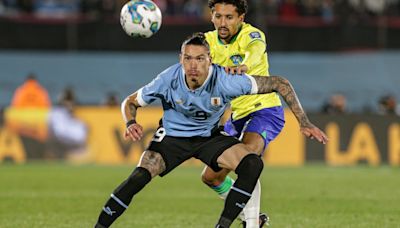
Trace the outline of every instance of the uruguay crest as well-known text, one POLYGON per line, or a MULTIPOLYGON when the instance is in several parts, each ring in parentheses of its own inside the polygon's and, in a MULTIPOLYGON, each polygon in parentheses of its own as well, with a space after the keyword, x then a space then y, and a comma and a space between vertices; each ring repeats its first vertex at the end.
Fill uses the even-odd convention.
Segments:
POLYGON ((215 107, 220 106, 221 106, 221 98, 219 97, 211 97, 211 105, 213 106, 217 106, 215 107))

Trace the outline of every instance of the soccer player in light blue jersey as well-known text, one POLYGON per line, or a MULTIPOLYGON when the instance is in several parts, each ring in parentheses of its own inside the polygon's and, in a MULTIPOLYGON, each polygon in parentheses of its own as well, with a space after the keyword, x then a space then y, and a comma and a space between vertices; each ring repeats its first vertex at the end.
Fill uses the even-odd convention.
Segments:
POLYGON ((224 68, 211 63, 209 46, 205 39, 204 34, 198 33, 184 41, 181 48, 180 63, 172 66, 161 73, 151 82, 126 98, 121 105, 121 110, 127 127, 124 136, 134 141, 140 140, 143 135, 142 126, 136 122, 137 109, 156 100, 161 100, 164 111, 162 119, 162 125, 158 129, 148 147, 143 153, 138 165, 127 179, 118 187, 114 191, 101 212, 95 227, 100 228, 109 227, 128 207, 133 197, 137 193, 156 176, 164 176, 185 161, 193 157, 201 160, 215 171, 219 171, 223 168, 235 171, 237 178, 226 199, 224 207, 216 226, 220 228, 230 227, 232 223, 244 207, 249 199, 263 168, 263 162, 257 154, 251 151, 235 137, 230 136, 218 128, 218 123, 227 104, 236 97, 246 94, 269 93, 274 91, 282 96, 296 116, 302 127, 301 131, 308 137, 316 139, 322 143, 326 143, 327 139, 326 135, 309 121, 290 83, 285 79, 278 76, 262 77, 246 75, 230 75, 225 72, 224 68))

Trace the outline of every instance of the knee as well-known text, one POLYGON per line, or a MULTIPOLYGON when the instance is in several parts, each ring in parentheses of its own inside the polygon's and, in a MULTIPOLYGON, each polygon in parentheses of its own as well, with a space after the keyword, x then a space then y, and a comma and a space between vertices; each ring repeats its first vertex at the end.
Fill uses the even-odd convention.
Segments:
POLYGON ((208 171, 207 168, 202 172, 201 177, 201 179, 203 183, 209 186, 217 186, 221 184, 224 180, 225 179, 225 175, 221 175, 217 173, 208 171))
POLYGON ((244 176, 248 178, 252 178, 254 177, 258 178, 262 171, 264 166, 262 159, 257 155, 255 154, 249 154, 242 158, 242 159, 239 164, 235 170, 235 174, 236 173, 240 176, 244 176))
POLYGON ((243 142, 246 146, 249 151, 252 151, 258 154, 259 155, 261 155, 263 153, 264 149, 264 141, 260 142, 256 142, 252 141, 254 142, 243 142))

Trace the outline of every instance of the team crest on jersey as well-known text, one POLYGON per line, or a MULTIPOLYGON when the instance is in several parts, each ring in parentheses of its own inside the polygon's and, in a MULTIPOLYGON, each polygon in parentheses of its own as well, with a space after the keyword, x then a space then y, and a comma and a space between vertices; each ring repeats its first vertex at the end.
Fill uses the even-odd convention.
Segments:
POLYGON ((249 34, 252 39, 260 39, 261 38, 261 34, 258 32, 252 32, 249 34))
POLYGON ((211 105, 214 106, 221 106, 221 98, 219 97, 211 97, 211 105))
POLYGON ((233 65, 240 65, 242 63, 243 59, 244 58, 240 55, 233 55, 230 57, 231 61, 235 64, 233 65))

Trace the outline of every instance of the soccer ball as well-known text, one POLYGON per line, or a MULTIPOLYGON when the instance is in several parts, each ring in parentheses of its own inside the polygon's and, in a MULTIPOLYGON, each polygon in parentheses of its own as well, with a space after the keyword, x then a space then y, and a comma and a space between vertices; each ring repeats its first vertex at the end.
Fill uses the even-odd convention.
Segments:
POLYGON ((160 29, 162 21, 162 16, 160 10, 156 4, 150 0, 131 0, 124 5, 121 10, 120 17, 120 23, 123 29, 129 36, 134 37, 141 37, 146 38, 150 37, 154 34, 160 29))

